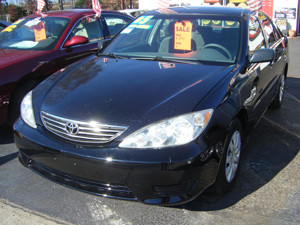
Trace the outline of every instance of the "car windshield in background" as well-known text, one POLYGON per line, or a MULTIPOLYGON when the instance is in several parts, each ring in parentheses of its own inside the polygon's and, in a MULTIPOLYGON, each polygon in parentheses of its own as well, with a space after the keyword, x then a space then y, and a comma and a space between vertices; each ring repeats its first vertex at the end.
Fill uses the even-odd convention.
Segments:
POLYGON ((16 22, 10 26, 4 29, 0 34, 0 48, 5 49, 35 50, 48 50, 53 49, 66 27, 69 24, 70 20, 66 18, 56 17, 44 17, 46 18, 38 17, 33 18, 29 18, 21 19, 16 22))
POLYGON ((185 61, 202 61, 231 63, 235 62, 238 54, 240 38, 240 22, 228 17, 188 16, 178 16, 174 15, 152 15, 142 16, 137 19, 121 32, 107 48, 102 53, 104 54, 130 58, 147 60, 170 61, 182 60, 185 61))

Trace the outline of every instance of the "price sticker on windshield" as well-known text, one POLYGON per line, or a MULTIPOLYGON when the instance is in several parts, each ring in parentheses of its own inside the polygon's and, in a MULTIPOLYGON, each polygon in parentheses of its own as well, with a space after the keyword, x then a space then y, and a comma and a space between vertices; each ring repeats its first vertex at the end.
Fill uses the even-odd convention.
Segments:
POLYGON ((3 30, 0 32, 10 32, 16 28, 18 26, 16 25, 11 25, 7 27, 3 30))
MULTIPOLYGON (((142 16, 140 17, 134 21, 131 25, 128 26, 128 28, 132 28, 132 29, 136 28, 141 29, 149 29, 153 26, 151 25, 146 25, 147 22, 150 21, 153 16, 142 16)), ((123 31, 122 33, 124 33, 123 31)))
POLYGON ((189 21, 179 21, 181 22, 176 22, 174 26, 175 31, 174 34, 174 49, 178 50, 182 50, 191 51, 192 30, 192 23, 189 21))
POLYGON ((35 40, 36 42, 46 39, 46 32, 44 23, 42 21, 36 25, 34 25, 34 32, 35 40))
POLYGON ((0 32, 10 32, 14 29, 18 27, 16 26, 23 21, 24 21, 24 19, 20 19, 11 25, 7 27, 3 30, 0 32))

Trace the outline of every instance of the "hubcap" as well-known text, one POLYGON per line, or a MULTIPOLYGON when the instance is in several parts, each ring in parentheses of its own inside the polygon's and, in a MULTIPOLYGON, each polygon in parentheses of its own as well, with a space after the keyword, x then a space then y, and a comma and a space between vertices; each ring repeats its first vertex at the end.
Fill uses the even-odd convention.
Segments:
POLYGON ((284 91, 285 84, 285 80, 284 75, 281 80, 279 92, 279 101, 282 102, 284 91))
POLYGON ((235 176, 236 174, 240 158, 241 148, 241 136, 239 131, 237 129, 233 134, 230 141, 227 152, 226 157, 225 173, 227 182, 231 182, 235 176))

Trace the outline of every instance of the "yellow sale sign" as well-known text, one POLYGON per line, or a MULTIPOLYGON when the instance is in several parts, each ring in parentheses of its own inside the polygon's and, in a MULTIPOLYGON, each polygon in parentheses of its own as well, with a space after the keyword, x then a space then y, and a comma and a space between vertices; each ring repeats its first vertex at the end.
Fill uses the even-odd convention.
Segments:
POLYGON ((42 22, 38 23, 38 24, 34 26, 34 30, 35 40, 36 42, 46 39, 46 33, 45 26, 43 22, 42 22))
POLYGON ((175 23, 174 28, 175 32, 174 33, 174 49, 181 50, 191 51, 191 47, 192 31, 192 23, 189 21, 181 21, 175 23))

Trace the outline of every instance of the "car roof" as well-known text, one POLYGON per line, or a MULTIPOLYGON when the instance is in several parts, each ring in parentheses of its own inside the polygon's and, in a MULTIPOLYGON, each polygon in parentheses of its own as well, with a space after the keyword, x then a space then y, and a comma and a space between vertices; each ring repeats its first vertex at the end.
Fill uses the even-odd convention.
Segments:
POLYGON ((180 14, 185 15, 202 14, 200 15, 220 15, 235 16, 240 17, 246 14, 247 13, 251 13, 252 11, 248 9, 236 7, 218 6, 183 6, 178 7, 171 7, 166 9, 150 11, 142 15, 150 15, 157 14, 155 15, 163 14, 167 15, 171 14, 175 14, 180 15, 180 14))
MULTIPOLYGON (((25 17, 28 17, 26 18, 33 17, 39 17, 45 15, 53 17, 65 17, 73 19, 71 18, 76 18, 79 16, 92 14, 96 14, 95 13, 92 9, 65 9, 63 10, 58 10, 54 11, 42 12, 42 14, 33 14, 25 17)), ((125 14, 116 11, 106 10, 102 10, 101 14, 108 14, 108 13, 124 15, 125 14)))
POLYGON ((144 11, 146 10, 136 9, 122 9, 124 10, 119 10, 119 12, 133 12, 140 11, 144 11))

